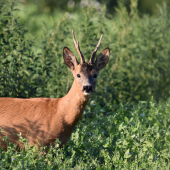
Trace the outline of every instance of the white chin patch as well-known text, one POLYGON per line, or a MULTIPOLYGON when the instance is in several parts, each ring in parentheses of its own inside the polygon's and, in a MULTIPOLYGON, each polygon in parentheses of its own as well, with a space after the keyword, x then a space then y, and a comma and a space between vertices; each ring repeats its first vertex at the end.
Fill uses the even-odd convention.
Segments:
POLYGON ((90 96, 92 94, 90 93, 84 92, 85 97, 86 96, 90 96))

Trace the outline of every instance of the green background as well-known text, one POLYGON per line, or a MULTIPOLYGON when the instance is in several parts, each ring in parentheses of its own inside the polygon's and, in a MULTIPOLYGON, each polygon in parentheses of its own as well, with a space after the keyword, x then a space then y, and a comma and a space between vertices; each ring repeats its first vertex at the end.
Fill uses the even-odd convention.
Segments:
MULTIPOLYGON (((30 147, 26 144, 28 150, 17 152, 15 150, 16 145, 10 144, 7 153, 1 149, 0 156, 0 165, 1 169, 70 169, 75 167, 78 169, 169 169, 170 147, 170 99, 169 101, 170 92, 170 22, 169 18, 170 14, 168 3, 161 3, 157 7, 154 5, 156 1, 140 1, 134 0, 117 2, 113 8, 109 4, 113 1, 104 1, 97 5, 95 1, 89 1, 88 5, 80 6, 77 0, 72 8, 67 6, 67 1, 54 1, 59 4, 50 6, 46 1, 33 1, 10 1, 5 3, 1 3, 0 14, 0 97, 18 97, 22 98, 43 97, 59 98, 65 95, 69 90, 73 81, 73 77, 70 71, 64 63, 62 54, 64 45, 69 47, 79 59, 78 55, 73 43, 71 31, 73 29, 78 40, 86 61, 88 61, 102 33, 103 37, 98 53, 108 46, 111 50, 111 55, 108 65, 103 69, 98 77, 98 82, 96 90, 86 108, 83 117, 74 130, 70 141, 64 149, 57 149, 58 144, 48 152, 46 156, 40 154, 34 147, 30 147)), ((21 142, 25 142, 25 139, 20 138, 21 142)), ((5 136, 3 140, 8 140, 5 136)))

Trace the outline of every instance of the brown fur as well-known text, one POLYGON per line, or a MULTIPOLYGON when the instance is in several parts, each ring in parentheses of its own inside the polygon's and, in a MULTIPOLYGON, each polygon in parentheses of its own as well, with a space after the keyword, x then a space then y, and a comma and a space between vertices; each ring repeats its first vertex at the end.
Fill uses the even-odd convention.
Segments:
POLYGON ((76 87, 76 83, 74 82, 72 87, 69 93, 64 97, 59 99, 41 98, 26 99, 4 98, 0 98, 0 123, 1 127, 5 133, 0 132, 0 146, 6 149, 7 143, 2 140, 2 136, 7 135, 10 141, 14 143, 18 143, 19 146, 24 146, 18 142, 18 138, 17 134, 21 132, 23 137, 27 138, 28 142, 33 145, 38 143, 43 146, 48 146, 53 145, 56 139, 59 139, 61 143, 61 146, 65 145, 70 138, 72 131, 74 127, 81 117, 81 116, 88 101, 88 98, 78 92, 76 87))
MULTIPOLYGON (((27 138, 28 142, 32 145, 36 145, 37 147, 44 146, 48 146, 53 145, 57 138, 61 142, 60 147, 66 144, 70 138, 72 131, 74 127, 80 119, 82 115, 90 96, 83 93, 83 85, 87 86, 89 82, 91 84, 94 90, 96 85, 96 78, 93 78, 94 74, 98 74, 100 69, 103 69, 97 67, 97 63, 93 66, 87 63, 79 64, 75 56, 69 49, 65 47, 63 51, 63 54, 66 65, 70 68, 72 72, 74 77, 74 81, 72 86, 68 94, 62 98, 58 99, 46 98, 34 98, 30 99, 8 98, 0 98, 0 129, 3 129, 0 132, 0 146, 7 150, 7 143, 3 140, 3 136, 8 136, 10 142, 18 144, 18 147, 22 147, 24 145, 18 141, 18 133, 22 133, 22 137, 27 138), (81 78, 77 78, 77 74, 81 74, 81 78)), ((108 62, 109 51, 108 50, 104 53, 108 53, 106 58, 108 62)), ((99 55, 103 57, 102 53, 99 55)))

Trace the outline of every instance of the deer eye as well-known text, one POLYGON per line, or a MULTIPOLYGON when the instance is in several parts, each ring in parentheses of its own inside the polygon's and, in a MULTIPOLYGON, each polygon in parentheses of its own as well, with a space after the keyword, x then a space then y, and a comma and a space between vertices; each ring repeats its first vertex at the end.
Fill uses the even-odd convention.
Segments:
POLYGON ((97 78, 97 74, 93 74, 95 75, 92 77, 97 78))
POLYGON ((81 77, 80 74, 77 74, 77 77, 80 78, 81 77))

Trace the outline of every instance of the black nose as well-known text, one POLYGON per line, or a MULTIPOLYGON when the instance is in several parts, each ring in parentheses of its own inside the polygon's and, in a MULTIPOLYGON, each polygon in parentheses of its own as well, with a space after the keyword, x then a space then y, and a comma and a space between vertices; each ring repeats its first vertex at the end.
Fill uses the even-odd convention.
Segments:
POLYGON ((92 86, 88 85, 89 86, 83 86, 83 91, 87 92, 88 93, 93 91, 93 90, 92 86))

